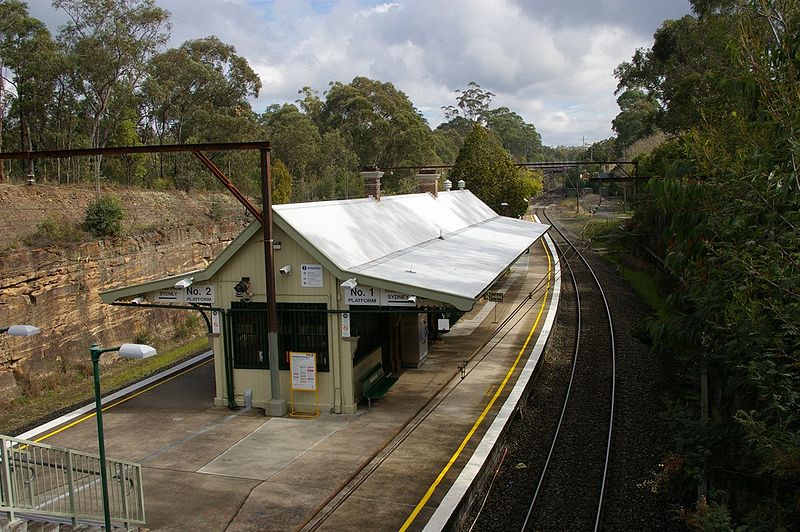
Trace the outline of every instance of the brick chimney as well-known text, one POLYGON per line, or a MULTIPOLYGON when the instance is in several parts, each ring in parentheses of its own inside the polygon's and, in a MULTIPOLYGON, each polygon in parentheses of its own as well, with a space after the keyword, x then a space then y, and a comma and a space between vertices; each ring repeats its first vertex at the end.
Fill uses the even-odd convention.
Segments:
POLYGON ((360 173, 364 181, 364 186, 365 196, 374 198, 376 201, 380 201, 380 196, 381 178, 384 174, 384 172, 380 171, 377 166, 365 166, 360 173))
POLYGON ((437 173, 434 169, 420 169, 416 176, 419 183, 419 192, 424 193, 426 192, 431 194, 435 197, 438 197, 438 181, 441 175, 437 173))

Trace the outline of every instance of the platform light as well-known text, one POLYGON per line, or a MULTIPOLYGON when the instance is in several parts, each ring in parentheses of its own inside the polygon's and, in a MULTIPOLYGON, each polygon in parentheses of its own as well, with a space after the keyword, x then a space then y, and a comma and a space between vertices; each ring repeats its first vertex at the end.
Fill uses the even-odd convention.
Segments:
POLYGON ((340 287, 343 288, 349 289, 353 289, 357 286, 357 282, 356 278, 350 278, 341 283, 340 287))
POLYGON ((187 288, 192 285, 193 281, 193 277, 187 277, 175 283, 174 288, 177 289, 183 289, 187 288))
POLYGON ((102 414, 102 403, 100 381, 99 359, 103 353, 117 351, 122 358, 141 359, 157 355, 157 350, 150 345, 126 343, 116 347, 106 348, 100 347, 94 342, 89 349, 92 361, 96 411, 95 410, 97 425, 99 454, 100 458, 101 488, 102 493, 105 529, 108 531, 112 530, 112 526, 110 514, 110 504, 108 490, 108 482, 105 453, 105 447, 102 414))
POLYGON ((141 304, 146 302, 146 299, 142 296, 137 296, 131 300, 131 303, 136 305, 141 304))

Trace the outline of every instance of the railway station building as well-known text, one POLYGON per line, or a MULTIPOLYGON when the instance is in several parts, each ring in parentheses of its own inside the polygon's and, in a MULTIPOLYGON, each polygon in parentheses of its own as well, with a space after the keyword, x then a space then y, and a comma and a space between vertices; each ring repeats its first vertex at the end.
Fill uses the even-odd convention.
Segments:
MULTIPOLYGON (((273 205, 273 251, 278 324, 279 395, 300 412, 355 413, 362 394, 360 379, 379 365, 386 374, 399 375, 403 368, 415 368, 424 363, 431 332, 453 313, 468 311, 548 229, 547 225, 500 216, 466 189, 436 191, 436 174, 425 176, 427 192, 380 197, 380 171, 363 172, 368 198, 273 205)), ((206 268, 101 293, 102 300, 109 304, 163 305, 200 310, 207 319, 215 367, 217 405, 267 407, 272 396, 266 327, 267 295, 264 240, 260 222, 254 221, 206 268)))

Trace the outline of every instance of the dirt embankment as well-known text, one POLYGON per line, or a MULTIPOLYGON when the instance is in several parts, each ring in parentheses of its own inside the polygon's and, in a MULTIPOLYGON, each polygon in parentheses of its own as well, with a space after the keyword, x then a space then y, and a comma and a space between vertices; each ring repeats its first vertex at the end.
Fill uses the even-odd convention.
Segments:
POLYGON ((0 334, 0 396, 7 399, 25 392, 25 387, 37 377, 63 371, 86 358, 86 349, 94 340, 103 345, 133 340, 138 333, 147 334, 156 342, 173 337, 176 329, 184 326, 185 317, 173 311, 132 310, 103 304, 98 296, 101 291, 205 267, 237 236, 249 221, 242 206, 229 193, 158 191, 124 188, 108 188, 102 192, 119 197, 126 210, 122 236, 98 240, 79 230, 86 208, 96 198, 93 187, 0 184, 0 326, 17 323, 31 323, 41 328, 42 334, 33 338, 13 338, 0 334), (40 223, 46 220, 74 228, 70 240, 42 247, 27 244, 40 223))
MULTIPOLYGON (((118 197, 124 205, 126 215, 123 224, 124 235, 135 236, 151 231, 190 226, 206 227, 245 221, 244 209, 229 193, 197 191, 187 193, 180 191, 158 191, 119 187, 104 187, 101 193, 118 197)), ((87 206, 95 200, 94 186, 73 186, 37 184, 31 187, 23 185, 5 184, 0 183, 0 250, 18 247, 26 237, 35 232, 37 224, 48 219, 61 220, 81 225, 87 206)))

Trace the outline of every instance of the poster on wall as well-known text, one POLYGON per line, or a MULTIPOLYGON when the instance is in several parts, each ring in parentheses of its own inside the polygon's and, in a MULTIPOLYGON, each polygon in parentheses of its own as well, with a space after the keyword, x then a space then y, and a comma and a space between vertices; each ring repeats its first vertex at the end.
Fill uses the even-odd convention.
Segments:
POLYGON ((321 264, 301 264, 301 286, 307 288, 323 288, 323 269, 321 264))
POLYGON ((317 391, 316 372, 316 353, 298 352, 290 352, 290 369, 292 381, 292 390, 303 391, 317 391))

